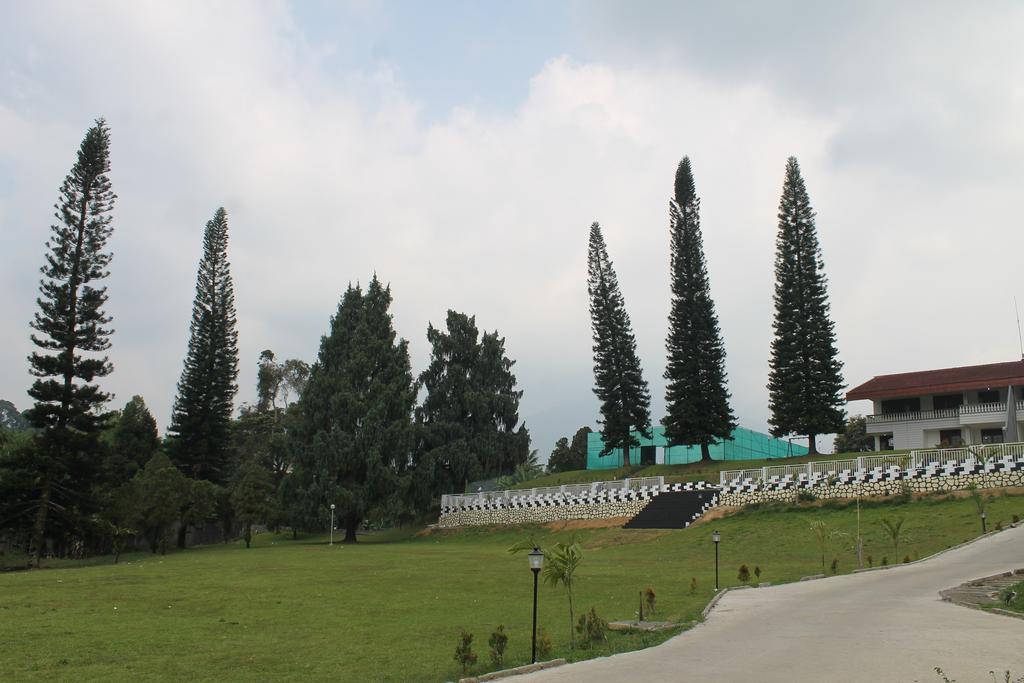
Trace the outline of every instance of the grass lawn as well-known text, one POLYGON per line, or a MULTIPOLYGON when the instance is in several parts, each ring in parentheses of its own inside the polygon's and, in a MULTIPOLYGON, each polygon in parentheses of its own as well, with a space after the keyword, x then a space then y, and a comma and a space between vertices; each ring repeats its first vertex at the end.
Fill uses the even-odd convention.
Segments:
MULTIPOLYGON (((850 535, 826 553, 827 563, 836 557, 840 573, 855 569, 853 542, 856 519, 854 507, 831 507, 759 508, 678 531, 625 530, 616 528, 570 530, 496 528, 441 532, 417 538, 407 531, 368 535, 358 546, 327 546, 322 538, 291 540, 287 536, 260 535, 250 551, 239 544, 203 547, 165 556, 126 555, 120 564, 0 573, 0 680, 251 680, 448 681, 461 675, 452 657, 460 628, 475 633, 476 673, 491 669, 487 655, 487 634, 501 622, 510 636, 506 665, 522 664, 529 657, 532 581, 525 555, 509 555, 505 549, 533 532, 542 544, 580 536, 586 555, 577 573, 577 611, 593 607, 608 620, 634 617, 641 589, 651 585, 657 593, 658 618, 680 621, 695 619, 714 593, 712 528, 720 529, 722 585, 736 584, 739 564, 762 568, 762 581, 784 582, 821 571, 820 551, 807 525, 820 519, 850 535), (690 594, 690 577, 697 577, 697 591, 690 594)), ((899 504, 877 501, 861 511, 866 549, 879 564, 882 556, 897 560, 877 521, 884 515, 905 514, 912 542, 904 542, 899 554, 919 558, 978 535, 980 527, 972 501, 931 498, 899 504)), ((584 657, 653 644, 666 636, 614 636, 598 650, 569 652, 566 599, 563 590, 541 586, 539 619, 555 643, 554 656, 584 657)), ((1024 495, 996 497, 987 508, 990 524, 1009 523, 1013 514, 1024 516, 1024 495)))
POLYGON ((882 452, 828 454, 757 460, 716 460, 709 463, 697 462, 678 465, 656 465, 597 470, 577 470, 547 475, 514 485, 512 489, 521 489, 614 480, 632 477, 665 476, 666 483, 679 483, 702 480, 718 484, 721 470, 753 469, 767 466, 800 464, 815 461, 823 461, 851 459, 861 456, 870 456, 906 453, 908 451, 886 451, 882 452))

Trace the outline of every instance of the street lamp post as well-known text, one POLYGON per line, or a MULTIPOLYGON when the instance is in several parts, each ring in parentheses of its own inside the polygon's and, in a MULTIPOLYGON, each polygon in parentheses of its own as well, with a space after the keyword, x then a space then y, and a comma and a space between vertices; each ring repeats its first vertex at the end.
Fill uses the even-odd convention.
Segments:
POLYGON ((987 533, 986 518, 986 513, 983 511, 980 516, 981 518, 982 527, 982 531, 983 535, 987 533))
POLYGON ((528 555, 529 565, 533 575, 533 621, 532 634, 531 657, 531 664, 536 662, 537 610, 538 584, 538 577, 543 565, 544 557, 543 553, 536 545, 528 555))
POLYGON ((712 533, 712 537, 715 547, 715 587, 716 593, 719 589, 719 553, 718 548, 721 538, 720 532, 716 530, 712 533))
POLYGON ((333 538, 334 522, 334 518, 335 504, 332 503, 330 506, 331 512, 330 535, 330 540, 329 545, 333 547, 333 538))

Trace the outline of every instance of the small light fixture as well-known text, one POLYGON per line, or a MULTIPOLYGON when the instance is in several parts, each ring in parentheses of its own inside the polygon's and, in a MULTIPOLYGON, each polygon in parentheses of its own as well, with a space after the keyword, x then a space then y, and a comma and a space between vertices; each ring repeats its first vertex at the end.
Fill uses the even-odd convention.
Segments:
POLYGON ((529 564, 531 571, 538 572, 542 569, 544 560, 544 553, 537 547, 535 547, 528 555, 529 564))
POLYGON ((712 534, 712 539, 715 544, 719 543, 721 539, 721 535, 719 531, 715 530, 712 534))

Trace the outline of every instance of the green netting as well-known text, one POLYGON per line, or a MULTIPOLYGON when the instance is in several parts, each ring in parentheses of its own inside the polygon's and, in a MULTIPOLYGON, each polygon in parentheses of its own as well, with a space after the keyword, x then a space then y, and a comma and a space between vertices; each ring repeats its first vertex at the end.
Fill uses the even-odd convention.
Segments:
MULTIPOLYGON (((787 457, 807 454, 808 448, 785 439, 775 438, 769 435, 739 427, 733 433, 732 441, 724 441, 710 446, 711 457, 715 460, 755 460, 787 457)), ((701 456, 700 446, 668 446, 663 427, 658 426, 653 429, 651 438, 645 438, 635 431, 634 435, 639 441, 641 446, 654 446, 664 450, 664 464, 682 464, 699 461, 701 456)), ((588 435, 588 448, 587 469, 612 469, 622 467, 623 461, 622 449, 616 449, 604 456, 599 455, 604 446, 599 433, 593 432, 588 435)), ((631 463, 640 463, 640 447, 634 447, 629 455, 631 463)))

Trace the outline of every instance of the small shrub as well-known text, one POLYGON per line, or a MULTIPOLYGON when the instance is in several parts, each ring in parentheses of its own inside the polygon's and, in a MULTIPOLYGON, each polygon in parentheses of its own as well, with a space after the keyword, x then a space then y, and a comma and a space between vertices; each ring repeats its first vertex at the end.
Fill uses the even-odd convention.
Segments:
POLYGON ((838 573, 838 559, 834 558, 831 563, 830 568, 830 570, 833 575, 838 573))
POLYGON ((883 556, 881 562, 881 566, 887 566, 888 564, 888 560, 886 556, 883 556))
POLYGON ((1012 522, 1015 524, 1019 523, 1020 519, 1019 515, 1013 513, 1012 518, 1012 522))
POLYGON ((873 557, 870 553, 866 556, 866 560, 867 562, 869 567, 873 567, 873 557))
POLYGON ((815 502, 818 498, 816 494, 812 491, 808 489, 800 489, 797 494, 797 502, 815 502))
POLYGON ((911 562, 911 559, 909 555, 905 555, 904 560, 903 558, 903 563, 907 563, 911 562))
POLYGON ((606 632, 608 628, 608 622, 598 615, 594 607, 589 611, 581 615, 576 626, 576 630, 579 636, 581 645, 586 647, 595 642, 604 640, 606 632))
POLYGON ((754 574, 758 581, 759 581, 762 573, 762 571, 760 567, 756 565, 754 570, 754 574))
POLYGON ((690 594, 693 595, 697 592, 698 583, 696 577, 692 577, 690 584, 690 594))
POLYGON ((1002 520, 997 520, 995 527, 996 532, 997 531, 1001 531, 1003 527, 1002 526, 1002 520))
POLYGON ((647 613, 652 615, 656 610, 656 595, 652 587, 648 586, 645 590, 643 594, 646 605, 647 613))
POLYGON ((749 569, 746 564, 742 564, 739 568, 738 574, 738 578, 741 582, 746 583, 750 580, 750 573, 749 569))
POLYGON ((503 625, 498 625, 489 638, 488 642, 490 649, 491 662, 497 667, 501 667, 503 663, 503 659, 509 636, 505 633, 503 625))
POLYGON ((459 642, 456 647, 455 651, 454 658, 462 667, 463 674, 468 673, 469 668, 477 662, 477 656, 472 650, 473 634, 463 631, 460 634, 459 642))
POLYGON ((546 631, 542 626, 538 630, 536 645, 536 652, 537 656, 541 661, 546 660, 550 657, 552 649, 552 643, 546 631))

